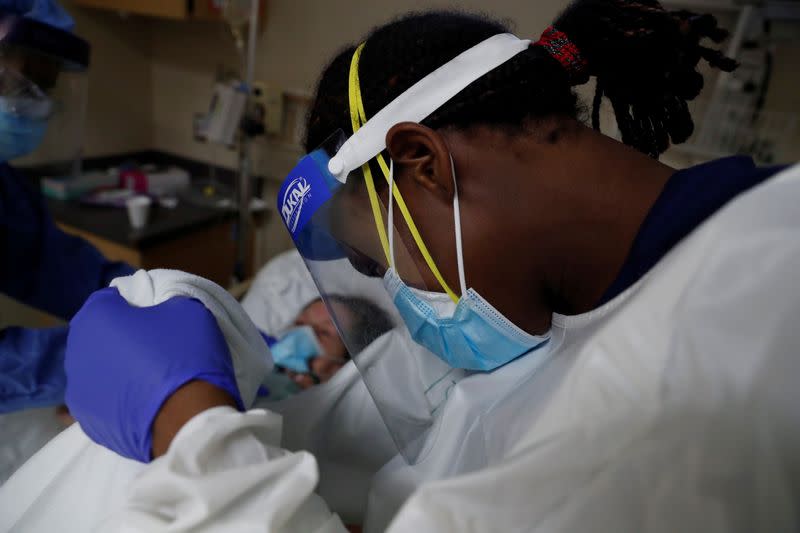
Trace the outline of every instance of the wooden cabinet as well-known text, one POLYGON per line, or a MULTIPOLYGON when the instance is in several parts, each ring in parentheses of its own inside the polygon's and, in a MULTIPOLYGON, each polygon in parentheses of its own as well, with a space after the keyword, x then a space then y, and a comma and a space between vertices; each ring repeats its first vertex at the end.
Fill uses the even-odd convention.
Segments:
MULTIPOLYGON (((174 19, 180 20, 185 19, 220 19, 219 9, 215 6, 219 3, 214 0, 71 0, 75 5, 122 12, 140 15, 174 19)), ((265 2, 262 1, 262 15, 265 2)))
MULTIPOLYGON (((113 261, 123 261, 136 268, 151 269, 164 268, 180 270, 201 276, 225 287, 230 286, 236 255, 236 245, 232 238, 234 231, 234 222, 228 221, 200 228, 176 238, 149 246, 128 246, 113 242, 97 235, 59 222, 58 227, 66 233, 80 237, 89 242, 107 258, 113 261)), ((253 258, 254 244, 252 238, 247 248, 249 259, 253 258)), ((246 278, 253 275, 252 260, 248 260, 246 278)))

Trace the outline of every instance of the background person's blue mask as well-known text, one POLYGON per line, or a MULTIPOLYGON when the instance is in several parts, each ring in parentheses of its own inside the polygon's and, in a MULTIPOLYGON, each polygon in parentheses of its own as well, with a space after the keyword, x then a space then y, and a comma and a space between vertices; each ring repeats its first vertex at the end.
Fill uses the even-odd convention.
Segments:
POLYGON ((275 365, 300 373, 310 373, 309 363, 313 358, 323 355, 321 346, 311 326, 304 326, 291 329, 270 347, 275 365))
POLYGON ((0 97, 0 162, 6 162, 30 154, 41 144, 47 129, 49 113, 19 113, 11 110, 19 108, 19 103, 10 101, 10 99, 0 97))

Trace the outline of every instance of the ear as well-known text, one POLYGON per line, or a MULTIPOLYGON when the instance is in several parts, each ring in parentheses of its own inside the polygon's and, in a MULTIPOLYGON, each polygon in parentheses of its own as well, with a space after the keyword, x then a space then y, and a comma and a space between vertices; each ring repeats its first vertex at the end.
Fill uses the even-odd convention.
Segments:
POLYGON ((455 191, 453 180, 450 153, 441 135, 437 132, 420 124, 409 122, 403 122, 392 127, 388 132, 386 138, 386 146, 395 167, 395 172, 402 170, 404 175, 408 175, 420 186, 424 188, 448 205, 452 204, 455 191))

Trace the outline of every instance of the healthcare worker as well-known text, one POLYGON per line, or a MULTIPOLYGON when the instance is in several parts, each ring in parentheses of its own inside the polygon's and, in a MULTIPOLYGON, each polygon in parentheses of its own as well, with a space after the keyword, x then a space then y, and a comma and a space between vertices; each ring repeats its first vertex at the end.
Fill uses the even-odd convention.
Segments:
MULTIPOLYGON (((576 0, 535 43, 512 36, 502 24, 459 13, 411 14, 372 32, 362 44, 345 49, 324 71, 308 123, 307 156, 288 177, 278 197, 280 212, 325 299, 329 268, 351 265, 354 277, 381 277, 406 327, 402 331, 424 351, 410 350, 385 373, 381 362, 391 360, 393 331, 362 350, 349 349, 401 453, 373 477, 366 531, 793 531, 798 529, 800 414, 797 393, 800 300, 799 169, 760 168, 741 156, 677 172, 654 157, 691 134, 693 123, 686 103, 701 91, 700 58, 726 71, 736 65, 699 41, 725 37, 711 16, 666 12, 656 1, 576 0), (596 77, 595 127, 603 95, 611 101, 624 142, 617 142, 582 124, 572 86, 596 77)), ((112 289, 93 295, 73 321, 67 350, 68 404, 90 438, 124 456, 153 463, 129 486, 124 506, 104 515, 101 530, 150 531, 344 531, 314 489, 319 478, 310 454, 280 451, 280 422, 268 411, 243 412, 220 332, 192 299, 176 299, 153 308, 133 308, 112 289)))
MULTIPOLYGON (((35 184, 9 164, 13 160, 34 153, 48 135, 54 145, 68 146, 79 136, 81 124, 75 124, 84 108, 86 72, 89 64, 90 44, 72 33, 74 21, 54 0, 2 0, 0 6, 0 225, 0 292, 11 298, 66 320, 70 320, 90 294, 106 285, 116 277, 133 273, 127 265, 108 261, 87 242, 64 233, 56 227, 35 184), (54 121, 58 126, 47 130, 54 121)), ((32 329, 8 327, 0 331, 0 413, 63 403, 65 380, 63 365, 67 328, 32 329)))

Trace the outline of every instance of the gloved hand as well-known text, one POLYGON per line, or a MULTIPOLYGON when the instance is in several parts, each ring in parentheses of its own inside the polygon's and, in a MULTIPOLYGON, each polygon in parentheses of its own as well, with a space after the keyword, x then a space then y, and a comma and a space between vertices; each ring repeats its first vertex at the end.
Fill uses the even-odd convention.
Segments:
POLYGON ((207 382, 225 391, 243 408, 228 347, 213 315, 197 300, 178 296, 156 306, 140 308, 131 306, 114 287, 94 292, 71 322, 66 351, 65 364, 67 378, 66 403, 71 413, 92 440, 123 456, 143 462, 150 462, 152 450, 152 425, 162 405, 182 385, 195 380, 207 382))

